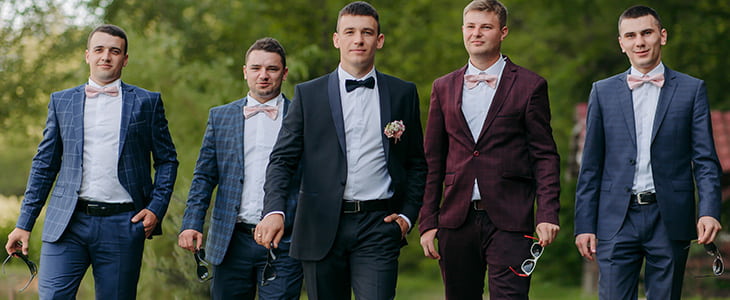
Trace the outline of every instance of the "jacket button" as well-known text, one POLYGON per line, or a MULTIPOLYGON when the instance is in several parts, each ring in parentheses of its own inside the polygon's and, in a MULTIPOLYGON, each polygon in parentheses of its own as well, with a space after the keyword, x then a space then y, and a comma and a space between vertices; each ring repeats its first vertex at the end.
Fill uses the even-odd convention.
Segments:
POLYGON ((478 157, 480 155, 479 151, 474 151, 473 154, 474 157, 478 157))
POLYGON ((636 160, 632 159, 629 160, 630 165, 635 165, 636 164, 636 160))

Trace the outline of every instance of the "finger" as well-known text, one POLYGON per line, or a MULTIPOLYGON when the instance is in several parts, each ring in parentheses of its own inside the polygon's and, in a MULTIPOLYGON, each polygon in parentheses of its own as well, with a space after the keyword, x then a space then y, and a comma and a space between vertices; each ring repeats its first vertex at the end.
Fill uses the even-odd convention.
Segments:
POLYGON ((193 251, 197 249, 201 249, 202 245, 202 235, 199 235, 196 239, 196 247, 194 249, 190 249, 193 251))
POLYGON ((384 221, 389 223, 394 221, 401 217, 400 216, 394 213, 394 214, 389 215, 384 218, 384 221))
POLYGON ((22 252, 24 255, 28 255, 29 251, 29 240, 27 238, 23 238, 22 240, 22 244, 21 246, 22 252))
POLYGON ((283 230, 279 230, 276 234, 273 241, 274 247, 274 248, 278 248, 278 245, 283 236, 284 232, 283 230))

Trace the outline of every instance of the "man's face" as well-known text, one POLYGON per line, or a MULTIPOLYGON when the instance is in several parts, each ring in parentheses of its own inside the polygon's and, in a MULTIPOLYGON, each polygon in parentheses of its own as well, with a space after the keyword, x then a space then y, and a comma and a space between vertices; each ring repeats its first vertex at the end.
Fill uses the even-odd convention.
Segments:
POLYGON ((505 26, 501 28, 498 15, 494 12, 471 10, 464 15, 462 29, 465 48, 470 56, 490 56, 499 55, 501 43, 508 34, 508 28, 505 26))
POLYGON ((638 18, 628 19, 623 19, 619 26, 619 35, 618 39, 622 52, 626 53, 633 67, 645 74, 658 65, 661 60, 661 46, 666 44, 667 38, 667 33, 665 29, 660 28, 654 17, 650 15, 646 15, 638 18))
POLYGON ((288 69, 284 67, 282 62, 281 57, 278 53, 261 50, 252 50, 246 59, 246 64, 243 68, 244 76, 247 82, 251 95, 258 101, 263 103, 279 95, 282 83, 286 78, 288 73, 288 69))
POLYGON ((338 48, 340 52, 340 61, 346 71, 351 72, 354 70, 369 71, 374 64, 376 50, 382 48, 384 41, 384 35, 378 33, 377 21, 371 16, 342 15, 338 21, 337 32, 333 34, 333 41, 335 48, 338 48))
POLYGON ((89 46, 85 53, 85 61, 90 67, 90 77, 93 81, 102 86, 110 83, 120 78, 123 68, 127 65, 128 59, 128 55, 124 53, 125 43, 124 38, 113 36, 107 33, 101 32, 95 32, 89 41, 89 46))

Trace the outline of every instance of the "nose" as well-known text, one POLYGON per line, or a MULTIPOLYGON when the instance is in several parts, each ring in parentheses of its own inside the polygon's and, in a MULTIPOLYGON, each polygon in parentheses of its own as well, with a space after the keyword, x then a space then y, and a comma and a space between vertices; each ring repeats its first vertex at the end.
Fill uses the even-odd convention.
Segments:
POLYGON ((102 60, 106 62, 110 61, 110 51, 106 50, 102 53, 101 58, 102 60))

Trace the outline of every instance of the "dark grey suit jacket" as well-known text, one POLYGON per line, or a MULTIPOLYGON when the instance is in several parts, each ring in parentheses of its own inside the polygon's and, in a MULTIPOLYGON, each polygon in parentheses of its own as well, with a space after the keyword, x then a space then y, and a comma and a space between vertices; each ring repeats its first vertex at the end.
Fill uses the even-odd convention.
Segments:
MULTIPOLYGON (((320 260, 328 253, 333 244, 337 232, 347 174, 346 145, 337 71, 296 86, 295 95, 270 158, 265 186, 264 214, 274 211, 284 211, 288 192, 287 187, 301 162, 302 180, 292 236, 290 256, 302 260, 320 260)), ((415 223, 421 205, 425 182, 426 166, 423 150, 423 138, 417 90, 414 84, 377 72, 377 79, 380 98, 381 130, 391 121, 402 120, 407 128, 397 144, 383 134, 382 138, 389 173, 392 179, 391 189, 394 193, 390 208, 391 212, 403 214, 415 223)))

